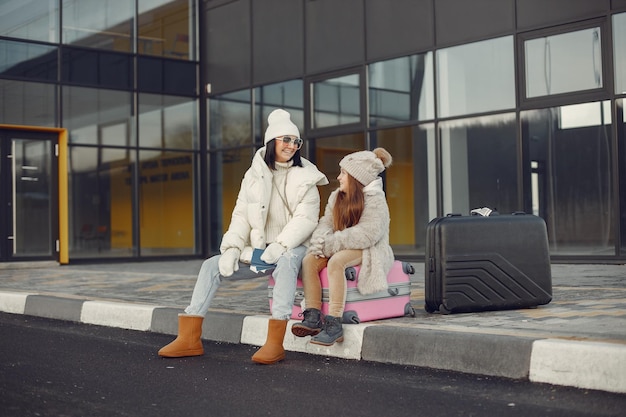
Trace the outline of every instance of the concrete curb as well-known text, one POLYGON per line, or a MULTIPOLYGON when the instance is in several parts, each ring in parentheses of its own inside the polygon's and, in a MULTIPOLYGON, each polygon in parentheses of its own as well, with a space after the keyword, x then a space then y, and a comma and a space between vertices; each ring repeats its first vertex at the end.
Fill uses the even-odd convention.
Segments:
MULTIPOLYGON (((386 325, 384 321, 343 326, 345 342, 328 347, 308 343, 309 338, 298 338, 291 333, 290 328, 296 321, 290 320, 283 344, 286 350, 348 359, 408 365, 468 373, 527 380, 536 382, 621 393, 626 393, 626 344, 504 335, 391 325, 386 325)), ((167 307, 118 302, 90 300, 25 293, 0 291, 0 311, 111 327, 176 335, 180 309, 167 307)), ((203 323, 203 339, 229 343, 239 343, 260 346, 266 341, 268 317, 210 310, 203 323)))

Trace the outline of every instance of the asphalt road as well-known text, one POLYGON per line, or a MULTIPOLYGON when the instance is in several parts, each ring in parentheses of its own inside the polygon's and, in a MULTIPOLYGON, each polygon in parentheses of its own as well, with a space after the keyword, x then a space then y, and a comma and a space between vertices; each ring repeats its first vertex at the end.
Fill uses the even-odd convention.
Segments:
POLYGON ((185 416, 296 416, 301 417, 469 416, 623 416, 626 408, 626 395, 622 395, 494 378, 359 361, 353 361, 289 352, 286 360, 274 366, 255 365, 249 360, 256 347, 205 342, 205 356, 182 359, 162 359, 156 355, 157 349, 171 340, 171 336, 1 313, 0 321, 0 413, 3 417, 18 416, 134 416, 185 416))

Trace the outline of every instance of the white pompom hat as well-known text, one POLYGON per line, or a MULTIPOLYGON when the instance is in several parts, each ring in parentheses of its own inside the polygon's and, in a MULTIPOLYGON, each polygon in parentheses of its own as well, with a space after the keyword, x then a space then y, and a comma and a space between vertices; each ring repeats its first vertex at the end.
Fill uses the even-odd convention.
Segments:
POLYGON ((290 135, 291 136, 300 137, 300 133, 298 127, 290 120, 290 113, 282 109, 276 109, 269 114, 268 119, 268 126, 265 132, 264 140, 264 144, 266 144, 273 139, 280 136, 290 135))
POLYGON ((377 148, 372 151, 361 151, 355 152, 344 157, 339 164, 344 170, 358 181, 365 186, 369 184, 377 178, 379 174, 383 172, 386 168, 390 166, 392 162, 392 156, 385 148, 377 148))

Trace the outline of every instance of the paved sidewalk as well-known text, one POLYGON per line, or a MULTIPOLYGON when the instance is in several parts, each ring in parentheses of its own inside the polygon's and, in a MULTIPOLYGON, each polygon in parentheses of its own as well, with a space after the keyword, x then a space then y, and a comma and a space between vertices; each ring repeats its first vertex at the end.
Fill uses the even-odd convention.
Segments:
MULTIPOLYGON (((477 374, 498 376, 622 393, 626 393, 626 265, 599 265, 553 264, 553 302, 539 308, 449 315, 429 314, 424 311, 424 275, 422 263, 413 263, 417 272, 411 278, 411 300, 416 312, 415 317, 405 317, 344 326, 345 341, 330 348, 309 344, 307 338, 296 338, 288 331, 285 340, 286 350, 354 359, 429 367, 477 374)), ((189 261, 119 263, 59 266, 53 263, 29 264, 0 264, 0 311, 170 334, 176 334, 177 315, 188 303, 202 259, 189 261)), ((247 280, 224 280, 204 323, 203 336, 206 340, 262 345, 265 341, 269 311, 266 276, 247 280)))

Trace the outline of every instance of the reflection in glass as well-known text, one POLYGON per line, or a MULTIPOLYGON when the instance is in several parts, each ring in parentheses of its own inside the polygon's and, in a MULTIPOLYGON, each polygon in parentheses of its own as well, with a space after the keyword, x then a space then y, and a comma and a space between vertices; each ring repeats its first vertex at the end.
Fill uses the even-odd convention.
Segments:
POLYGON ((133 153, 123 149, 109 149, 73 146, 69 148, 68 168, 69 180, 70 258, 99 257, 127 257, 134 255, 132 219, 132 167, 134 162, 133 153), (104 162, 102 155, 106 153, 108 162, 104 162))
POLYGON ((209 144, 210 148, 226 147, 232 147, 249 144, 253 143, 251 123, 251 93, 248 89, 219 96, 209 99, 209 144))
POLYGON ((134 2, 126 0, 63 0, 62 7, 62 43, 93 48, 128 52, 132 52, 132 31, 134 11, 134 2))
POLYGON ((12 201, 10 205, 13 222, 13 229, 10 233, 13 245, 12 256, 17 257, 48 256, 53 255, 52 239, 51 196, 54 179, 50 162, 52 157, 52 143, 47 140, 32 140, 12 137, 11 142, 12 201))
POLYGON ((198 146, 198 122, 197 101, 184 97, 168 96, 148 94, 139 94, 139 146, 157 148, 192 149, 198 146))
POLYGON ((3 0, 0 4, 0 36, 24 39, 54 43, 58 42, 58 1, 28 0, 3 0))
POLYGON ((600 29, 596 27, 579 31, 529 40, 524 43, 526 83, 526 97, 535 97, 599 88, 603 86, 602 72, 601 36, 600 29))
POLYGON ((378 146, 384 147, 392 154, 393 160, 391 167, 385 171, 385 190, 391 216, 390 231, 390 242, 395 254, 412 255, 423 253, 425 240, 421 238, 426 232, 426 226, 431 218, 436 217, 436 205, 435 142, 434 127, 431 123, 414 127, 406 127, 394 129, 380 130, 373 133, 373 138, 378 146))
POLYGON ((360 74, 352 74, 344 76, 313 83, 312 88, 313 110, 312 129, 349 124, 361 122, 360 107, 360 74))
POLYGON ((138 0, 139 13, 138 17, 139 33, 137 44, 137 51, 141 54, 166 57, 178 59, 195 60, 195 13, 196 9, 195 0, 138 0))
POLYGON ((613 208, 611 170, 611 124, 608 101, 522 112, 524 141, 529 142, 530 167, 533 177, 533 203, 538 215, 546 219, 552 254, 567 255, 614 255, 615 247, 615 215, 613 208))
MULTIPOLYGON (((69 139, 71 143, 114 145, 121 144, 118 137, 114 138, 114 143, 106 143, 102 135, 102 128, 110 125, 131 123, 131 92, 63 86, 62 90, 63 96, 63 126, 69 129, 69 139)), ((124 145, 134 145, 134 137, 129 137, 124 145)))
POLYGON ((452 121, 440 123, 443 206, 444 213, 460 213, 468 216, 473 208, 488 207, 503 213, 511 213, 518 210, 516 128, 515 113, 452 121))
POLYGON ((474 43, 437 50, 437 69, 438 109, 440 117, 446 117, 514 108, 515 104, 515 78, 513 36, 504 37, 474 43))
POLYGON ((55 120, 56 91, 57 87, 51 84, 47 84, 30 82, 12 81, 0 79, 0 117, 0 123, 21 125, 55 127, 57 126, 55 120))
POLYGON ((254 89, 255 111, 255 118, 254 129, 256 142, 262 144, 265 131, 267 127, 267 118, 272 111, 278 108, 286 109, 291 114, 291 119, 298 127, 300 131, 300 135, 304 137, 304 111, 303 84, 302 80, 294 80, 260 87, 254 89))
POLYGON ((337 177, 340 172, 339 161, 346 155, 353 152, 366 149, 365 144, 365 136, 360 133, 350 134, 329 137, 319 138, 315 140, 315 152, 314 161, 320 171, 326 175, 330 184, 319 188, 321 199, 321 214, 322 214, 330 193, 340 186, 337 177))
POLYGON ((369 97, 369 108, 370 126, 378 126, 417 120, 434 119, 434 89, 432 52, 420 55, 414 55, 371 64, 368 69, 369 97))
POLYGON ((210 194, 209 199, 210 209, 211 215, 209 221, 211 222, 209 230, 210 246, 211 252, 217 252, 223 235, 226 231, 230 223, 232 212, 234 208, 241 183, 245 173, 250 167, 253 156, 256 151, 256 148, 249 146, 241 148, 222 151, 210 154, 209 171, 210 194))
POLYGON ((58 60, 57 59, 56 47, 37 44, 0 40, 0 76, 7 77, 12 77, 25 78, 33 80, 46 80, 55 81, 57 77, 58 60))
POLYGON ((613 43, 614 47, 613 50, 614 54, 613 58, 614 62, 615 84, 615 94, 626 94, 626 13, 613 15, 613 43))
POLYGON ((141 255, 170 255, 195 254, 195 210, 194 188, 195 156, 191 153, 151 151, 140 151, 139 174, 139 206, 141 255))

